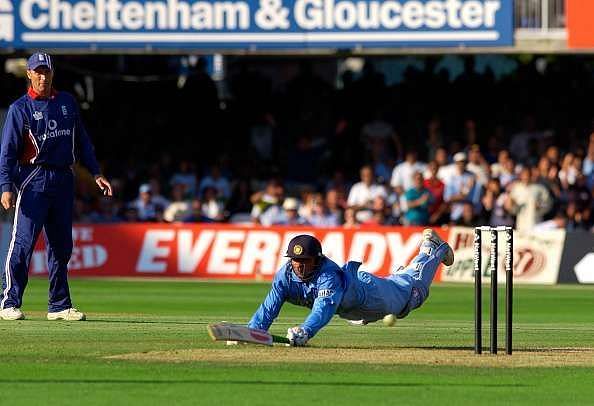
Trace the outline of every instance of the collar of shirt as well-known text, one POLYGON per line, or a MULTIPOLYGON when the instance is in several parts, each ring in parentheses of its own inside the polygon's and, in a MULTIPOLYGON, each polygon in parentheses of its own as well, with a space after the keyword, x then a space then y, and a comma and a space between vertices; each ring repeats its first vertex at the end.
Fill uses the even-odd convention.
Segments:
MULTIPOLYGON (((29 87, 27 93, 33 100, 37 100, 46 99, 38 93, 31 87, 29 87)), ((54 88, 52 88, 50 94, 49 98, 51 99, 55 98, 58 93, 54 88)))

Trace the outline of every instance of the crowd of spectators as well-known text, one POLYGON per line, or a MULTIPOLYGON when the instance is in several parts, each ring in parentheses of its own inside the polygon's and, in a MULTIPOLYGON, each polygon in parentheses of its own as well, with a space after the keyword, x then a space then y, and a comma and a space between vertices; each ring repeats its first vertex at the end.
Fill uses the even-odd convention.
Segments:
POLYGON ((116 197, 109 199, 98 195, 87 173, 79 169, 75 216, 77 222, 224 222, 265 225, 309 225, 317 227, 360 227, 380 225, 513 225, 520 231, 552 229, 593 229, 594 143, 587 100, 594 89, 594 78, 588 64, 571 57, 550 62, 545 70, 537 59, 521 62, 511 74, 497 79, 493 71, 476 72, 472 57, 465 58, 465 71, 453 79, 445 69, 435 70, 440 58, 426 58, 423 69, 409 68, 400 82, 389 84, 369 61, 358 76, 348 70, 341 75, 339 87, 326 77, 327 61, 282 65, 280 70, 294 75, 276 84, 256 67, 267 63, 236 61, 225 83, 215 83, 200 69, 175 86, 167 81, 155 83, 123 83, 97 75, 93 100, 73 76, 61 85, 90 104, 84 114, 107 176, 112 177, 116 197), (116 95, 101 99, 104 84, 116 95))
MULTIPOLYGON (((76 214, 79 221, 88 222, 140 221, 159 222, 225 222, 265 225, 309 225, 317 227, 354 227, 375 225, 514 225, 520 231, 555 229, 589 230, 592 226, 594 175, 594 134, 590 135, 584 154, 569 152, 562 155, 556 145, 547 145, 548 136, 536 132, 531 134, 543 150, 534 163, 526 162, 507 148, 500 149, 493 159, 487 159, 478 144, 467 145, 450 157, 445 147, 438 147, 429 162, 418 161, 416 149, 407 150, 404 161, 395 165, 387 179, 378 176, 373 164, 360 167, 359 182, 350 182, 339 169, 321 187, 305 184, 288 186, 279 178, 271 178, 254 191, 252 183, 245 180, 234 181, 223 174, 219 166, 213 165, 205 176, 198 180, 190 162, 182 161, 167 183, 171 195, 164 197, 161 193, 161 183, 155 177, 140 185, 137 197, 126 203, 118 199, 101 199, 97 209, 88 209, 81 198, 76 214)), ((517 133, 511 142, 517 142, 528 133, 517 133)), ((116 179, 116 191, 120 184, 116 179)))

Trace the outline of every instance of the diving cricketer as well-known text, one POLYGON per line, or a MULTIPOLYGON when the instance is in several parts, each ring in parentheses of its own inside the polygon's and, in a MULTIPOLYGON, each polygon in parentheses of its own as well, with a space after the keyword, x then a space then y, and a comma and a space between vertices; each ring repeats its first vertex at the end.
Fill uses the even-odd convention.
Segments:
POLYGON ((358 324, 365 324, 379 320, 391 314, 403 319, 413 310, 421 306, 429 294, 429 289, 436 271, 441 262, 448 266, 454 263, 454 253, 450 246, 445 242, 431 229, 424 229, 419 253, 408 266, 385 278, 378 277, 359 269, 361 263, 350 261, 342 267, 323 255, 321 244, 316 238, 309 235, 299 235, 290 241, 286 254, 289 259, 285 265, 276 273, 269 293, 248 324, 249 327, 267 330, 278 315, 284 302, 310 308, 311 312, 302 324, 288 329, 287 336, 292 346, 303 346, 323 328, 335 314, 350 321, 354 321, 358 324))
POLYGON ((73 247, 72 234, 72 220, 74 193, 74 180, 73 165, 78 159, 91 173, 104 195, 112 196, 111 184, 100 172, 92 144, 83 125, 79 109, 74 97, 66 92, 56 91, 52 86, 54 71, 51 55, 39 52, 30 56, 27 62, 27 75, 30 85, 26 94, 14 102, 9 108, 2 134, 0 157, 0 173, 1 203, 5 210, 15 208, 13 228, 2 279, 2 294, 0 298, 0 318, 4 320, 17 320, 26 318, 21 309, 23 294, 27 284, 30 259, 41 229, 45 230, 48 257, 49 285, 48 320, 85 320, 85 314, 73 307, 68 286, 67 267, 73 247))

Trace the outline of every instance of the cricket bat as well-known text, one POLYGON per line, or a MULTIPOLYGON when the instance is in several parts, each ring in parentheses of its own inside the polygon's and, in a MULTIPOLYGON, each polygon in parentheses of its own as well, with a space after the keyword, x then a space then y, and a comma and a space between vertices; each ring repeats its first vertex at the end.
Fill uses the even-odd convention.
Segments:
POLYGON ((216 341, 233 341, 271 346, 275 343, 280 343, 289 344, 289 340, 286 338, 281 336, 273 335, 263 330, 249 328, 245 326, 223 322, 222 323, 208 324, 207 330, 211 338, 216 341))

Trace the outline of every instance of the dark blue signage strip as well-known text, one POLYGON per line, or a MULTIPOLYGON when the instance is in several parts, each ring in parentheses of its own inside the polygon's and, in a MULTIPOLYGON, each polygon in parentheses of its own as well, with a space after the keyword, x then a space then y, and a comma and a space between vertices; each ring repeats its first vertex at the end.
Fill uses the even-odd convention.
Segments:
POLYGON ((513 44, 512 2, 508 0, 247 0, 240 1, 186 0, 103 0, 85 1, 63 0, 0 0, 0 47, 30 48, 34 47, 75 48, 134 48, 150 46, 154 48, 217 48, 221 49, 399 47, 508 46, 513 44))

